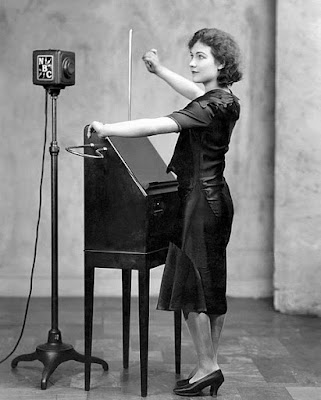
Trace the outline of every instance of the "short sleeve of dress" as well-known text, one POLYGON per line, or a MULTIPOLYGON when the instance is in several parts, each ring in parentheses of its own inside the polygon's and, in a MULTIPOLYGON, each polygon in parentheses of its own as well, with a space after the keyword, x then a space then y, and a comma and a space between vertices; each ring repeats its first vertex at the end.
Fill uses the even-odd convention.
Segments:
POLYGON ((187 129, 198 128, 205 127, 209 125, 213 119, 215 114, 212 108, 207 106, 204 109, 198 101, 193 101, 187 105, 184 109, 178 111, 174 111, 174 112, 167 116, 175 121, 179 127, 180 131, 187 129))
POLYGON ((213 93, 208 93, 194 100, 187 105, 184 109, 174 112, 167 116, 175 121, 179 127, 180 131, 187 129, 199 128, 203 128, 209 126, 212 122, 215 116, 221 108, 225 108, 234 101, 233 96, 228 93, 215 92, 213 93))

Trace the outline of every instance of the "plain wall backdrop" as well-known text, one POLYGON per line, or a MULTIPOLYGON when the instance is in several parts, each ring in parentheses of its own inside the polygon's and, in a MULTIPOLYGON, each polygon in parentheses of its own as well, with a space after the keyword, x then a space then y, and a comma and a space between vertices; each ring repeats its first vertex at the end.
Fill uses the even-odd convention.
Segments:
POLYGON ((317 0, 310 0, 306 2, 302 0, 278 1, 277 45, 276 102, 275 221, 274 254, 275 252, 274 296, 276 309, 286 312, 317 315, 321 316, 321 167, 320 109, 321 89, 321 3, 317 0))
MULTIPOLYGON (((1 13, 1 76, 2 131, 6 133, 6 139, 1 147, 1 178, 2 184, 1 211, 2 223, 0 249, 1 271, 1 291, 3 295, 26 295, 31 267, 38 202, 38 192, 43 138, 45 90, 32 84, 32 68, 31 59, 33 50, 53 48, 74 51, 76 55, 76 85, 61 91, 58 100, 58 140, 61 150, 59 156, 59 257, 60 295, 83 295, 83 160, 66 152, 65 147, 82 143, 82 132, 84 125, 93 120, 114 122, 127 118, 128 76, 128 31, 133 28, 133 57, 132 118, 163 116, 184 106, 189 102, 169 88, 166 84, 147 72, 141 58, 144 52, 152 47, 157 48, 163 64, 190 78, 187 43, 192 34, 200 28, 214 26, 230 32, 239 42, 243 54, 244 80, 233 88, 242 105, 242 116, 234 132, 227 160, 226 177, 230 185, 235 205, 235 222, 229 250, 229 294, 244 296, 267 296, 272 294, 273 258, 273 210, 274 92, 274 57, 275 17, 274 2, 261 0, 177 1, 102 1, 18 1, 2 2, 1 13)), ((43 208, 34 289, 34 295, 48 295, 50 291, 50 156, 47 150, 43 208)), ((120 271, 97 270, 96 294, 121 295, 120 271)), ((172 134, 150 139, 167 162, 173 151, 177 136, 172 134)), ((162 270, 161 266, 152 272, 152 293, 157 293, 162 270)))
MULTIPOLYGON (((90 1, 86 0, 53 1, 45 0, 2 0, 0 6, 0 91, 2 144, 0 148, 0 171, 1 187, 0 210, 1 224, 0 237, 0 296, 26 296, 28 292, 38 208, 40 169, 44 136, 44 109, 45 89, 32 84, 32 51, 53 48, 76 52, 76 85, 62 90, 58 98, 59 188, 59 292, 61 296, 83 296, 83 159, 67 153, 64 147, 82 144, 82 128, 93 120, 114 122, 126 119, 128 112, 128 31, 133 28, 132 118, 163 116, 189 103, 155 76, 148 73, 141 59, 143 53, 151 48, 156 48, 163 64, 189 78, 189 56, 187 42, 195 31, 204 27, 216 27, 227 31, 235 37, 241 47, 243 58, 244 79, 231 88, 241 101, 241 117, 233 133, 230 150, 227 156, 226 178, 230 186, 235 205, 235 219, 228 251, 228 294, 232 296, 251 297, 265 297, 273 294, 274 254, 274 242, 275 134, 275 100, 284 101, 289 92, 280 84, 280 94, 275 93, 275 55, 277 42, 276 25, 282 33, 280 46, 286 47, 292 33, 276 19, 276 2, 268 0, 139 0, 90 1)), ((45 171, 42 216, 33 291, 35 296, 50 296, 51 241, 50 200, 50 157, 48 149, 51 138, 50 120, 49 123, 45 171)), ((121 295, 121 270, 97 270, 96 295, 121 295)), ((175 133, 150 139, 165 161, 169 162, 177 137, 175 133)), ((151 295, 157 294, 162 272, 161 266, 151 271, 151 295)), ((281 3, 299 17, 298 1, 285 1, 281 3)), ((277 120, 279 129, 293 129, 283 125, 281 112, 277 120)), ((283 239, 279 236, 278 248, 284 248, 283 239)), ((303 61, 289 56, 288 63, 303 61)))

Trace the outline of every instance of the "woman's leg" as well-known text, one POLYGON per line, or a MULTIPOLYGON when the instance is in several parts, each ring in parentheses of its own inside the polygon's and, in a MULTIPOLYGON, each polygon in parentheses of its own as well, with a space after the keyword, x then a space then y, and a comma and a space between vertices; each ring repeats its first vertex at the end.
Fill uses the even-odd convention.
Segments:
MULTIPOLYGON (((217 340, 215 343, 215 349, 213 345, 211 327, 212 325, 210 316, 204 313, 189 312, 186 322, 194 344, 198 359, 198 365, 195 373, 190 380, 190 384, 213 372, 219 368, 217 364, 217 354, 214 352, 217 351, 217 340)), ((218 331, 220 329, 215 329, 215 332, 214 336, 217 337, 218 331)), ((216 323, 216 319, 213 319, 214 326, 216 323)))
POLYGON ((225 314, 221 315, 215 315, 211 314, 210 316, 209 314, 210 319, 211 333, 213 347, 214 357, 213 361, 218 367, 218 358, 217 360, 219 342, 224 323, 225 319, 225 314))

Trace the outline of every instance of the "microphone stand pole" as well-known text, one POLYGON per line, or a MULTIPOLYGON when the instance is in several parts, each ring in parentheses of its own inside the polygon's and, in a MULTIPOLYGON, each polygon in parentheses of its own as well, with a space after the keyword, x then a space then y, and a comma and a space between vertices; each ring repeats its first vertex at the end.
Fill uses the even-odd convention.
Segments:
MULTIPOLYGON (((44 367, 41 382, 41 389, 46 389, 49 377, 60 364, 66 361, 72 360, 85 363, 85 356, 75 351, 72 345, 63 343, 61 333, 58 327, 58 160, 59 148, 57 140, 57 99, 60 92, 61 88, 51 87, 48 90, 52 100, 52 141, 49 150, 51 157, 51 248, 52 252, 51 257, 51 271, 52 275, 51 288, 51 328, 48 334, 48 339, 47 343, 39 345, 33 353, 21 355, 15 358, 11 363, 11 367, 15 368, 20 361, 29 361, 38 360, 43 363, 44 367)), ((101 364, 104 370, 108 370, 108 364, 102 359, 95 357, 91 357, 91 362, 101 364)))

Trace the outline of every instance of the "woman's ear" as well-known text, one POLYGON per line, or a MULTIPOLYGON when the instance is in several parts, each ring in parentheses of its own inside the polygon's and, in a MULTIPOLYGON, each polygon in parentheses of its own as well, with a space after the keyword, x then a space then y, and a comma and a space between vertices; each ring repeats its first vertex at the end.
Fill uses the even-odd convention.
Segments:
POLYGON ((219 71, 223 69, 225 66, 225 61, 221 60, 223 61, 215 60, 215 65, 217 66, 217 70, 219 71))

